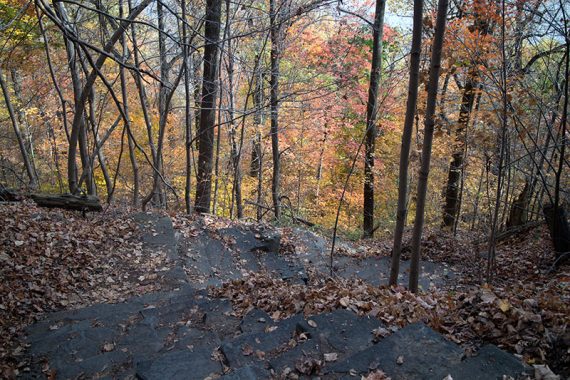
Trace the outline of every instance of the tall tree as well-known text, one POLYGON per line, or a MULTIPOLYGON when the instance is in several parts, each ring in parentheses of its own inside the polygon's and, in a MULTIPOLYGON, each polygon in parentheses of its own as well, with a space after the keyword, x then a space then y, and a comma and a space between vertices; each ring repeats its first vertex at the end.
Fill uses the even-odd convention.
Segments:
MULTIPOLYGON (((115 44, 125 32, 131 24, 145 8, 149 5, 152 0, 143 0, 138 6, 131 11, 128 17, 122 20, 104 46, 102 51, 94 62, 92 71, 88 75, 76 101, 71 131, 69 140, 68 157, 68 178, 70 193, 78 193, 76 154, 79 137, 84 128, 84 114, 86 101, 103 65, 107 59, 115 44)), ((66 23, 59 20, 58 26, 75 37, 74 32, 66 27, 66 23)))
MULTIPOLYGON (((139 166, 136 158, 135 149, 135 145, 129 112, 128 99, 128 93, 125 69, 121 65, 120 70, 121 93, 125 118, 124 128, 127 128, 127 133, 129 153, 133 175, 133 187, 132 204, 136 207, 139 203, 139 189, 140 185, 139 172, 139 166)), ((120 39, 122 50, 122 58, 125 62, 129 55, 126 36, 123 34, 120 39)), ((123 18, 124 12, 124 5, 123 0, 119 0, 119 14, 121 18, 123 18)))
POLYGON ((190 79, 191 81, 192 58, 189 54, 189 49, 190 51, 187 27, 187 19, 186 0, 181 0, 182 16, 182 42, 183 60, 184 80, 185 110, 184 114, 185 118, 185 156, 186 160, 185 165, 185 193, 184 193, 186 212, 191 213, 191 203, 190 194, 191 190, 192 168, 192 119, 193 119, 190 101, 192 93, 190 79))
POLYGON ((414 120, 416 109, 418 94, 420 62, 423 18, 423 0, 414 0, 413 30, 412 37, 412 44, 410 56, 410 74, 406 112, 401 146, 399 167, 398 200, 396 226, 394 234, 394 241, 392 255, 390 278, 390 285, 396 285, 398 281, 399 267, 401 252, 403 234, 407 213, 407 195, 409 158, 414 120))
POLYGON ((419 172, 417 191, 416 212, 412 240, 412 246, 409 281, 409 290, 416 293, 418 289, 419 272, 420 246, 424 221, 424 217, 427 189, 432 149, 433 137, 435 122, 435 113, 440 69, 443 44, 446 26, 446 20, 448 4, 448 0, 439 0, 437 14, 435 30, 432 47, 432 53, 429 74, 428 89, 425 114, 424 119, 424 135, 421 158, 421 166, 419 172))
POLYGON ((12 104, 10 97, 9 90, 3 76, 3 72, 0 66, 0 86, 2 90, 4 96, 5 102, 10 118, 18 144, 22 158, 29 180, 29 186, 34 189, 37 185, 37 182, 35 174, 27 151, 25 145, 20 129, 17 117, 12 104))
POLYGON ((214 150, 214 132, 215 124, 217 88, 216 80, 218 64, 218 46, 220 31, 221 9, 221 0, 207 0, 206 5, 205 30, 205 39, 203 73, 202 92, 199 126, 198 130, 199 138, 198 172, 197 176, 195 210, 202 213, 208 213, 210 210, 212 181, 213 156, 214 150))
MULTIPOLYGON (((465 146, 467 129, 470 123, 480 79, 479 67, 482 63, 480 60, 483 51, 477 43, 475 50, 469 53, 472 57, 463 88, 458 118, 455 130, 455 147, 449 167, 447 184, 445 191, 445 202, 443 210, 443 226, 449 229, 455 229, 459 212, 461 205, 461 185, 463 181, 464 167, 465 146)), ((489 23, 484 16, 480 14, 481 10, 485 9, 485 4, 484 0, 476 0, 472 6, 475 9, 473 26, 469 29, 473 31, 473 38, 480 39, 489 33, 489 23)))
POLYGON ((382 66, 382 49, 385 8, 386 0, 376 0, 375 14, 373 26, 373 40, 372 57, 370 77, 367 106, 366 121, 365 163, 364 168, 365 177, 364 182, 363 226, 363 237, 372 237, 374 229, 374 181, 375 141, 377 135, 378 97, 382 66))
POLYGON ((276 219, 280 219, 281 215, 280 196, 280 172, 281 168, 279 146, 279 109, 280 105, 279 96, 279 88, 280 66, 284 33, 284 26, 280 15, 283 13, 283 4, 277 4, 277 0, 270 0, 270 39, 271 43, 270 58, 270 128, 273 164, 272 191, 272 197, 274 213, 276 219))

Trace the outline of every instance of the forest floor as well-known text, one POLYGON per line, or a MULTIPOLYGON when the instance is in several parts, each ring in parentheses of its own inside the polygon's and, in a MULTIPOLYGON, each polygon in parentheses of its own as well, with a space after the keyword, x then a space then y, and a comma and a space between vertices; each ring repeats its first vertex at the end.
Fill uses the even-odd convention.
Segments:
MULTIPOLYGON (((164 376, 166 366, 173 377, 186 369, 176 366, 191 352, 194 367, 203 367, 206 375, 246 378, 270 376, 290 378, 306 375, 361 375, 371 379, 423 377, 428 368, 432 376, 481 370, 471 358, 495 358, 509 352, 494 370, 514 370, 513 358, 520 358, 532 369, 533 378, 547 378, 548 368, 565 378, 570 376, 570 268, 567 264, 551 272, 554 256, 546 229, 542 225, 500 242, 492 285, 481 285, 486 271, 486 247, 471 243, 477 238, 465 232, 454 237, 437 230, 425 231, 420 294, 408 293, 404 287, 386 287, 391 241, 372 240, 340 243, 332 261, 334 277, 330 277, 330 241, 302 228, 276 228, 263 224, 230 221, 216 217, 134 213, 125 209, 113 209, 83 217, 78 213, 38 208, 28 202, 0 205, 0 335, 0 378, 24 377, 73 378, 89 372, 101 374, 153 378, 164 376), (394 346, 404 351, 387 362, 373 362, 379 350, 395 352, 394 346), (316 342, 317 335, 331 344, 327 353, 316 342), (413 351, 431 343, 432 351, 419 355, 413 351), (340 344, 332 344, 335 335, 347 333, 340 344), (136 360, 136 354, 154 360, 136 360)), ((408 262, 403 261, 401 283, 406 285, 408 262)))

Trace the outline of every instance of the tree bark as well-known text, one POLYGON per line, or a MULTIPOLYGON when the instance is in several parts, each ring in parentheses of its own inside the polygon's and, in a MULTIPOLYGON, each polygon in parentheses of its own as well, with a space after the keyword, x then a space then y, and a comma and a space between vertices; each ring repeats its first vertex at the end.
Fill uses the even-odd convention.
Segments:
POLYGON ((438 89, 438 83, 441 64, 441 57, 446 25, 446 19, 448 4, 448 0, 438 0, 438 6, 436 24, 433 41, 431 61, 430 66, 427 98, 424 125, 424 137, 422 149, 421 164, 418 180, 416 208, 416 212, 413 232, 412 237, 412 246, 409 281, 409 290, 416 293, 418 289, 420 252, 421 240, 423 229, 426 198, 431 156, 433 137, 435 122, 435 112, 438 89))
POLYGON ((58 208, 81 211, 102 211, 102 207, 98 198, 92 195, 84 196, 79 196, 70 194, 56 195, 57 196, 51 195, 33 194, 32 197, 33 201, 40 207, 54 208, 58 208))
MULTIPOLYGON (((97 158, 100 164, 100 168, 104 178, 107 194, 107 203, 110 203, 112 196, 113 186, 107 167, 105 160, 104 154, 102 148, 102 144, 98 134, 98 125, 96 124, 95 107, 95 93, 93 88, 88 100, 89 105, 88 114, 88 121, 89 121, 93 137, 96 153, 97 158)), ((93 160, 95 158, 93 155, 93 160)))
POLYGON ((239 219, 243 218, 243 208, 241 184, 240 151, 239 152, 236 136, 237 129, 234 117, 235 98, 234 71, 234 57, 231 27, 232 27, 230 17, 230 0, 226 0, 226 32, 228 41, 227 42, 227 53, 228 63, 227 67, 228 83, 228 97, 229 101, 228 108, 228 115, 230 132, 231 154, 233 174, 234 176, 232 197, 235 197, 235 201, 237 218, 239 219))
MULTIPOLYGON (((139 203, 139 191, 140 183, 138 162, 137 162, 134 143, 132 135, 133 131, 130 120, 128 102, 127 86, 125 70, 123 66, 120 66, 119 71, 121 86, 121 90, 124 114, 126 119, 124 128, 127 128, 127 134, 129 153, 133 175, 133 185, 132 204, 135 208, 139 203)), ((125 36, 123 33, 120 39, 122 50, 122 57, 125 62, 129 54, 125 36)), ((123 0, 119 0, 119 14, 122 19, 124 14, 123 7, 123 0)))
MULTIPOLYGON (((252 141, 252 152, 249 173, 251 177, 258 177, 258 171, 261 170, 260 162, 261 154, 261 132, 263 128, 264 119, 263 106, 264 101, 263 98, 263 77, 261 69, 258 64, 257 70, 254 73, 254 88, 253 101, 255 110, 254 111, 254 121, 255 135, 252 141)), ((257 55, 255 61, 259 61, 257 55)))
POLYGON ((200 113, 199 138, 198 172, 196 190, 195 211, 202 213, 208 213, 210 210, 214 140, 215 117, 216 113, 215 107, 217 92, 216 78, 218 63, 218 45, 220 30, 221 8, 221 0, 207 0, 206 7, 204 62, 201 107, 200 113))
POLYGON ((181 0, 182 16, 182 30, 184 83, 185 105, 185 181, 185 204, 187 214, 191 213, 191 201, 190 196, 191 190, 192 168, 192 119, 193 117, 190 102, 192 90, 190 85, 192 65, 192 59, 189 55, 189 42, 186 21, 187 23, 186 10, 186 0, 181 0))
POLYGON ((272 191, 272 199, 275 218, 279 220, 281 216, 280 195, 280 168, 279 135, 279 84, 281 51, 283 42, 283 26, 281 22, 279 7, 276 0, 270 0, 270 38, 271 42, 270 59, 271 70, 270 79, 270 128, 273 164, 272 191))
POLYGON ((0 84, 4 97, 6 105, 18 144, 22 158, 29 180, 29 185, 32 189, 37 187, 37 182, 31 162, 26 149, 20 129, 17 117, 12 104, 10 98, 9 90, 4 79, 3 73, 0 66, 0 84))
POLYGON ((407 214, 407 198, 408 176, 409 156, 418 95, 422 31, 423 11, 423 0, 414 0, 414 8, 413 31, 410 64, 410 75, 407 104, 400 154, 399 175, 398 202, 396 225, 394 237, 389 285, 397 285, 399 272, 399 266, 401 253, 403 233, 407 214))
POLYGON ((374 179, 375 141, 377 134, 378 96, 382 65, 382 47, 385 7, 386 0, 376 0, 375 16, 373 26, 373 43, 372 58, 368 96, 367 106, 364 174, 365 175, 364 186, 363 223, 363 237, 368 238, 373 236, 374 228, 374 179))
POLYGON ((476 95, 478 72, 474 64, 469 70, 463 90, 459 116, 457 124, 456 135, 455 141, 457 145, 455 151, 452 156, 452 160, 449 167, 447 184, 445 195, 445 203, 443 213, 443 226, 452 230, 455 225, 460 205, 460 194, 461 180, 464 162, 465 136, 469 123, 476 95))
POLYGON ((14 95, 18 105, 17 108, 17 112, 19 124, 23 129, 23 137, 26 148, 36 181, 38 186, 40 186, 39 182, 39 178, 35 161, 35 156, 33 138, 29 125, 26 118, 26 113, 22 106, 24 103, 22 92, 22 79, 18 70, 11 67, 10 71, 12 79, 14 95))
MULTIPOLYGON (((71 194, 78 192, 77 179, 77 167, 76 162, 77 146, 82 126, 83 116, 85 108, 85 103, 91 88, 94 84, 98 75, 97 71, 101 69, 108 57, 106 54, 100 54, 94 64, 95 66, 87 78, 78 98, 75 105, 75 109, 70 136, 68 155, 68 181, 71 194)), ((149 5, 152 0, 143 0, 137 7, 132 10, 127 18, 123 20, 102 49, 105 53, 109 53, 121 36, 126 31, 133 20, 149 5)), ((55 3, 62 5, 59 1, 55 3)))

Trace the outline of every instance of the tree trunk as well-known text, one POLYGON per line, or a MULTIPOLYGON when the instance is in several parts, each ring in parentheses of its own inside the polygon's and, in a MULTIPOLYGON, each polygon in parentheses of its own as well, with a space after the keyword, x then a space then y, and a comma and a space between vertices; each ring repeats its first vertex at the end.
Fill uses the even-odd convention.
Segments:
POLYGON ((80 196, 70 194, 54 195, 32 194, 33 201, 40 207, 55 208, 59 208, 80 211, 102 211, 102 207, 98 198, 92 195, 80 196))
POLYGON ((234 58, 232 37, 230 16, 230 0, 226 0, 226 30, 225 34, 227 35, 227 51, 228 63, 227 67, 228 83, 228 97, 229 101, 228 108, 228 114, 230 133, 231 153, 233 174, 234 176, 232 197, 235 197, 235 201, 237 216, 238 219, 243 218, 243 207, 241 187, 241 179, 240 156, 236 139, 236 124, 234 118, 235 97, 234 80, 234 58))
POLYGON ((10 118, 22 157, 23 161, 29 180, 29 185, 32 189, 37 187, 37 183, 33 168, 26 150, 22 135, 20 130, 19 123, 10 99, 9 90, 4 79, 3 74, 1 67, 0 68, 0 83, 10 118))
POLYGON ((452 160, 449 167, 448 178, 445 195, 445 203, 443 213, 443 226, 452 230, 455 225, 460 205, 460 194, 461 180, 464 160, 465 138, 466 131, 468 127, 475 99, 476 93, 478 73, 477 69, 474 64, 469 70, 463 91, 455 138, 456 144, 456 149, 452 156, 452 160))
MULTIPOLYGON (((148 110, 148 101, 145 89, 139 73, 133 72, 133 77, 138 91, 141 108, 146 127, 149 147, 150 146, 152 162, 156 162, 156 148, 154 143, 152 122, 148 110)), ((140 69, 140 60, 136 32, 136 23, 131 26, 131 37, 133 49, 133 56, 135 67, 140 69)), ((132 0, 128 0, 129 12, 132 12, 132 0)))
POLYGON ((320 189, 320 185, 322 177, 323 164, 325 148, 327 143, 328 133, 328 125, 325 121, 323 136, 321 143, 321 147, 319 153, 319 159, 316 174, 316 179, 317 181, 316 186, 316 190, 315 194, 316 202, 315 201, 317 208, 319 205, 320 189))
MULTIPOLYGON (((143 0, 137 7, 133 9, 127 18, 121 21, 119 26, 114 32, 103 48, 104 53, 100 54, 95 62, 93 69, 87 78, 79 97, 76 101, 72 126, 69 142, 68 157, 68 180, 71 193, 78 193, 76 156, 79 137, 82 128, 82 124, 84 117, 85 103, 91 88, 94 84, 98 75, 97 71, 101 69, 108 57, 106 53, 110 53, 114 46, 121 36, 126 31, 133 20, 150 4, 151 0, 143 0)), ((61 1, 55 3, 61 6, 61 1)))
POLYGON ((374 228, 374 179, 375 141, 377 134, 378 96, 382 65, 382 46, 385 8, 386 0, 376 0, 376 5, 374 22, 373 27, 373 43, 372 58, 368 96, 367 107, 365 155, 364 175, 365 173, 364 188, 363 221, 363 237, 368 238, 373 236, 374 228))
MULTIPOLYGON (((221 133, 222 119, 223 113, 218 111, 217 118, 216 133, 214 163, 214 184, 212 206, 212 213, 217 215, 218 205, 218 201, 220 177, 220 157, 221 137, 221 133)), ((218 106, 218 110, 222 110, 222 102, 224 94, 222 85, 219 87, 218 106)), ((221 83, 221 77, 219 72, 218 77, 219 83, 221 83)), ((222 51, 223 49, 223 42, 222 44, 222 51)))
MULTIPOLYGON (((257 69, 254 73, 254 88, 253 101, 255 110, 254 111, 254 121, 255 135, 252 141, 252 151, 249 175, 252 177, 258 177, 258 171, 261 170, 260 162, 261 152, 261 131, 263 130, 264 118, 263 105, 264 101, 263 78, 262 71, 258 65, 257 69)), ((256 56, 256 62, 259 62, 258 56, 256 56)))
POLYGON ((561 180, 563 169, 563 164, 565 160, 565 149, 567 142, 567 122, 569 102, 569 91, 570 63, 570 37, 568 37, 568 21, 566 13, 562 8, 564 27, 564 31, 566 36, 565 51, 565 70, 564 91, 564 98, 563 109, 560 126, 561 135, 560 144, 561 144, 558 168, 555 173, 555 188, 553 210, 549 212, 553 213, 553 221, 550 229, 557 253, 563 254, 564 252, 565 256, 557 255, 557 264, 560 264, 560 260, 563 256, 567 260, 570 249, 570 227, 563 208, 560 201, 561 184, 561 180))
MULTIPOLYGON (((101 142, 98 133, 98 127, 96 123, 95 108, 95 93, 92 88, 88 101, 89 105, 88 114, 88 121, 89 121, 93 137, 97 158, 100 164, 100 168, 104 178, 107 194, 107 203, 111 202, 111 197, 113 190, 113 185, 106 164, 101 142)), ((94 155, 93 158, 94 161, 94 155)))
POLYGON ((418 180, 416 208, 416 212, 412 240, 412 246, 409 281, 409 290, 416 293, 418 289, 420 253, 420 246, 423 229, 426 198, 432 146, 435 121, 435 112, 438 89, 438 83, 440 70, 442 50, 446 25, 446 19, 448 4, 448 0, 439 0, 438 5, 436 24, 433 42, 429 76, 428 89, 424 125, 424 137, 422 149, 421 164, 418 180))
POLYGON ((413 31, 410 64, 410 77, 408 89, 408 98, 402 140, 400 156, 399 173, 398 204, 396 224, 394 235, 394 242, 392 256, 390 278, 389 285, 397 285, 398 281, 400 256, 401 256, 402 240, 407 213, 407 198, 408 176, 409 157, 414 120, 416 109, 418 93, 422 30, 423 10, 423 0, 414 0, 414 8, 413 31))
POLYGON ((506 16, 506 11, 505 0, 501 0, 501 4, 502 10, 501 14, 502 18, 501 27, 501 74, 500 78, 502 107, 501 128, 500 139, 499 152, 498 173, 496 195, 491 224, 487 256, 487 268, 486 279, 488 283, 491 281, 494 270, 497 227, 503 182, 504 180, 503 169, 503 165, 507 144, 506 140, 508 123, 508 97, 507 78, 506 39, 506 32, 505 28, 506 16))
POLYGON ((185 107, 185 183, 185 196, 184 194, 186 211, 189 215, 191 211, 191 201, 190 197, 191 189, 192 165, 192 119, 193 117, 190 102, 192 90, 190 85, 192 65, 192 59, 189 55, 189 42, 186 21, 187 23, 186 10, 186 0, 181 0, 182 16, 182 25, 183 59, 184 81, 185 107))
POLYGON ((206 7, 204 62, 201 107, 200 113, 199 136, 198 174, 197 178, 195 208, 197 212, 206 213, 210 212, 211 191, 211 187, 214 141, 214 132, 216 111, 215 109, 217 92, 216 77, 218 62, 218 43, 220 31, 221 7, 221 0, 207 0, 206 7))
POLYGON ((162 178, 160 178, 163 173, 163 153, 164 139, 169 109, 168 104, 168 94, 170 83, 170 72, 167 61, 166 50, 166 30, 163 6, 161 2, 157 0, 158 33, 160 68, 160 75, 161 81, 159 85, 158 100, 159 121, 156 158, 154 163, 153 180, 153 187, 151 193, 143 200, 143 205, 152 200, 157 207, 166 207, 166 196, 162 184, 162 178))
POLYGON ((510 207, 509 215, 506 224, 507 229, 514 227, 521 226, 527 222, 528 211, 528 207, 530 203, 530 183, 528 179, 526 179, 524 187, 520 194, 514 199, 510 207))
POLYGON ((283 28, 282 21, 278 14, 280 6, 276 5, 277 0, 270 0, 270 38, 271 42, 270 59, 271 70, 270 81, 270 117, 271 125, 270 129, 272 148, 273 169, 272 186, 271 188, 274 213, 277 220, 281 218, 280 193, 280 163, 279 140, 279 82, 280 68, 281 52, 283 41, 283 28))
POLYGON ((30 130, 30 126, 27 121, 26 117, 26 113, 23 108, 24 101, 22 93, 22 79, 20 74, 17 69, 11 68, 10 72, 12 79, 14 95, 18 105, 17 110, 19 124, 23 129, 23 137, 29 157, 29 158, 38 187, 39 185, 39 178, 35 161, 35 154, 34 150, 33 137, 30 130))
POLYGON ((559 206, 556 210, 553 204, 548 204, 543 207, 544 216, 549 229, 550 235, 554 244, 555 251, 557 252, 557 257, 560 254, 570 252, 570 227, 565 209, 559 206))
MULTIPOLYGON (((130 120, 128 103, 127 86, 125 71, 124 67, 120 66, 120 73, 121 90, 124 114, 126 119, 124 128, 127 128, 127 134, 129 153, 133 175, 133 185, 132 204, 135 208, 139 203, 139 189, 140 185, 139 172, 139 168, 135 153, 134 139, 132 135, 133 131, 130 120)), ((125 36, 124 34, 120 37, 122 48, 122 59, 126 61, 129 54, 125 36)), ((119 0, 119 14, 122 19, 124 14, 123 7, 123 0, 119 0)))

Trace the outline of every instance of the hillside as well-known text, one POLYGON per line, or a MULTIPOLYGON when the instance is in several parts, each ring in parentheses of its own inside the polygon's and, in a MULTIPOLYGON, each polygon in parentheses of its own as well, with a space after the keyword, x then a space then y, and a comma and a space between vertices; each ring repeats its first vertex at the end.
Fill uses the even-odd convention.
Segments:
POLYGON ((484 358, 490 343, 511 354, 520 359, 528 365, 546 364, 557 374, 568 377, 569 270, 567 265, 550 272, 553 254, 544 226, 533 228, 500 243, 497 254, 497 272, 492 284, 480 285, 486 262, 466 234, 453 238, 435 229, 425 236, 421 280, 422 290, 414 295, 402 287, 386 287, 391 242, 371 241, 341 241, 333 259, 333 278, 330 274, 330 240, 298 227, 276 228, 266 224, 232 221, 207 215, 144 213, 115 209, 83 217, 77 213, 36 208, 32 203, 0 204, 0 219, 5 227, 0 234, 1 267, 0 318, 3 340, 1 356, 3 378, 42 373, 49 378, 75 377, 82 371, 146 374, 142 378, 155 378, 163 366, 172 369, 190 345, 197 348, 210 371, 220 374, 261 369, 282 377, 339 373, 344 366, 368 377, 371 370, 382 370, 394 378, 418 375, 432 367, 434 358, 413 353, 414 344, 435 339, 433 357, 439 357, 439 370, 459 373, 469 367, 483 365, 475 361, 461 361, 486 347, 477 358, 484 358), (342 324, 349 323, 351 333, 343 350, 322 351, 313 347, 319 334, 334 337, 342 324), (403 364, 382 361, 374 368, 349 360, 352 354, 362 359, 394 344, 407 350, 395 358, 403 364), (296 339, 284 352, 273 339, 287 343, 291 337, 286 332, 263 343, 264 334, 274 334, 275 329, 258 330, 261 320, 286 329, 294 328, 296 339), (151 348, 157 363, 138 363, 124 339, 134 339, 132 344, 142 350, 151 348), (75 331, 92 337, 82 343, 76 334, 69 335, 69 347, 56 352, 64 333, 75 331), (96 359, 67 364, 65 355, 81 352, 96 359), (215 335, 218 343, 204 346, 196 331, 215 335), (158 318, 152 334, 142 329, 147 318, 158 318), (115 333, 98 330, 93 321, 120 331, 115 333), (209 359, 213 351, 219 352, 219 368, 209 359), (163 329, 171 323, 177 327, 171 336, 163 329), (119 367, 101 363, 113 354, 110 363, 126 363, 119 367), (181 327, 198 330, 181 336, 181 327), (462 366, 453 368, 454 352, 462 366), (440 349, 450 355, 442 359, 440 349), (434 330, 422 330, 423 324, 434 330))

